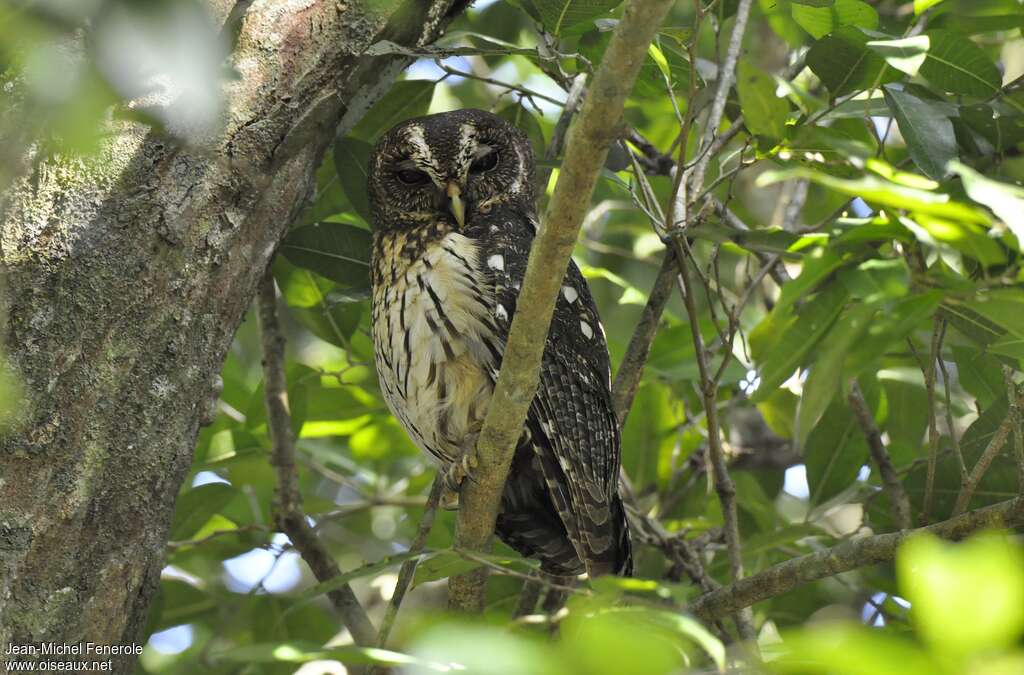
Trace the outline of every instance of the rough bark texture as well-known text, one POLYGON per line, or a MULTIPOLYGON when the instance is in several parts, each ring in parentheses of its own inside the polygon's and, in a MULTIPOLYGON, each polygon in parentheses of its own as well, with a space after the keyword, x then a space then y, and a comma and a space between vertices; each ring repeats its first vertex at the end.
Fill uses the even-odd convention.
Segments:
MULTIPOLYGON (((5 271, 8 318, 2 335, 11 364, 25 386, 27 400, 16 432, 0 440, 0 655, 9 645, 42 642, 124 644, 139 641, 159 575, 175 497, 188 468, 201 419, 213 396, 213 381, 271 255, 312 191, 315 168, 340 122, 342 130, 353 125, 406 64, 400 57, 361 57, 366 47, 383 38, 411 46, 433 41, 456 10, 452 0, 410 0, 395 10, 338 0, 255 2, 247 9, 232 61, 241 78, 226 85, 227 116, 223 134, 200 148, 185 148, 137 123, 119 123, 96 161, 49 157, 0 199, 0 261, 5 271)), ((114 670, 131 671, 134 659, 120 659, 114 670)), ((226 16, 229 3, 214 1, 214 11, 226 16)))

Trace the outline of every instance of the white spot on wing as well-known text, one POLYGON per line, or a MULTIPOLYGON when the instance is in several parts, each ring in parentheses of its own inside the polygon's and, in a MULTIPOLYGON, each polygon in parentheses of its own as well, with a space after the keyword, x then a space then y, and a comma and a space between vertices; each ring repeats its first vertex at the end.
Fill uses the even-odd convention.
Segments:
POLYGON ((502 305, 498 303, 495 313, 496 317, 502 320, 508 320, 508 314, 506 308, 502 305))
POLYGON ((585 337, 588 339, 592 338, 594 334, 593 329, 590 324, 585 321, 580 321, 580 328, 585 337))
POLYGON ((573 303, 577 300, 578 296, 578 292, 574 288, 570 286, 562 286, 562 292, 565 298, 569 303, 573 303))
POLYGON ((496 270, 504 271, 504 260, 503 256, 499 254, 491 255, 487 260, 487 264, 489 268, 496 270))

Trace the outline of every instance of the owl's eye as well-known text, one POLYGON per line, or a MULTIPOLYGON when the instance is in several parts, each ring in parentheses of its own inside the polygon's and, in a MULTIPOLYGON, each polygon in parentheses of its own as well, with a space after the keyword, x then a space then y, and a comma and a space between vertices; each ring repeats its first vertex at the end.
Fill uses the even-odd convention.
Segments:
POLYGON ((408 185, 418 185, 426 183, 429 179, 429 178, 425 172, 414 170, 403 170, 396 172, 396 175, 401 182, 408 185))
POLYGON ((482 173, 493 169, 498 163, 498 151, 491 151, 478 158, 471 163, 470 168, 470 173, 482 173))

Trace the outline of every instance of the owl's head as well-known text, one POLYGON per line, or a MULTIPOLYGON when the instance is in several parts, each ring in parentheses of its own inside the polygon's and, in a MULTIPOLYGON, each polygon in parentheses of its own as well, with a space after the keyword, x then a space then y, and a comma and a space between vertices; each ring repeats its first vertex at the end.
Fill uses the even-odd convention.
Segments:
POLYGON ((378 141, 370 157, 368 175, 369 196, 376 227, 380 229, 412 228, 446 219, 461 228, 478 213, 486 213, 500 204, 511 204, 533 211, 533 156, 529 141, 524 134, 506 120, 485 111, 466 109, 406 120, 390 129, 378 141))

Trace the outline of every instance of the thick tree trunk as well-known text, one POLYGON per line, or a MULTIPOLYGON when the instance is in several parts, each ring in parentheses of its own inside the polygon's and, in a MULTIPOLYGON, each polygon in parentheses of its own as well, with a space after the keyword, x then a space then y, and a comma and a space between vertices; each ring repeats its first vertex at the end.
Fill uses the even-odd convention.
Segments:
MULTIPOLYGON (((200 421, 215 395, 212 383, 271 254, 311 193, 315 169, 337 128, 352 126, 406 64, 401 59, 361 57, 367 47, 381 39, 418 46, 436 39, 454 10, 452 0, 408 0, 397 9, 380 10, 400 3, 353 3, 334 0, 255 2, 247 11, 232 61, 241 78, 226 85, 227 123, 217 140, 201 148, 184 148, 136 123, 119 123, 96 161, 49 157, 0 199, 0 257, 5 273, 7 319, 3 336, 9 361, 24 385, 27 398, 15 431, 0 440, 0 663, 8 645, 45 642, 127 644, 139 641, 163 562, 165 542, 176 494, 189 466, 200 421)), ((131 671, 134 659, 119 659, 114 670, 131 671)))

